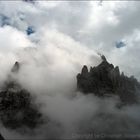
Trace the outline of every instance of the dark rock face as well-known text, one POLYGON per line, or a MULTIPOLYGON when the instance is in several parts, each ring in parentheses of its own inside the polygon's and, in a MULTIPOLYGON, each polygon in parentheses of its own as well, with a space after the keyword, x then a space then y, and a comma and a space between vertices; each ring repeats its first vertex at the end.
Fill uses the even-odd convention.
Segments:
MULTIPOLYGON (((36 128, 39 124, 43 123, 42 119, 42 115, 39 111, 38 107, 34 102, 32 95, 25 89, 23 89, 21 85, 11 77, 9 75, 9 79, 6 80, 8 81, 5 81, 4 85, 1 90, 0 93, 0 119, 4 126, 11 129, 16 129, 24 127, 24 128, 28 128, 32 129, 36 128)), ((20 66, 19 62, 16 62, 11 71, 11 72, 16 74, 19 70, 20 66)))
POLYGON ((123 103, 132 103, 136 102, 136 95, 140 90, 140 83, 132 76, 133 77, 128 77, 123 74, 124 73, 120 74, 119 67, 115 67, 111 64, 107 62, 106 58, 103 56, 101 56, 102 60, 103 60, 101 64, 100 64, 96 67, 91 67, 89 72, 87 66, 83 66, 81 73, 80 72, 77 76, 77 84, 78 90, 79 90, 85 93, 85 94, 92 93, 98 96, 102 96, 113 95, 118 95, 123 103))

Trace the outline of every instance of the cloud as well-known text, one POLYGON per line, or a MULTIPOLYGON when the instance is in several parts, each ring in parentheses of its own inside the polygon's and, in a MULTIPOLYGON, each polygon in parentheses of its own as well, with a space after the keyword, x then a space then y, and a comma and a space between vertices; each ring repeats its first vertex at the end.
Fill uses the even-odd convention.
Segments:
POLYGON ((15 131, 8 130, 1 126, 1 133, 7 138, 20 138, 24 139, 29 138, 33 139, 44 138, 71 138, 73 134, 87 134, 90 132, 101 133, 116 132, 120 133, 121 131, 126 133, 133 132, 137 132, 139 129, 139 105, 127 106, 120 109, 116 108, 117 104, 121 101, 116 97, 101 99, 92 95, 85 95, 76 91, 76 76, 81 70, 82 66, 86 64, 88 67, 98 65, 101 61, 97 53, 99 52, 105 55, 110 62, 120 66, 121 70, 129 75, 134 74, 139 80, 139 57, 140 29, 139 10, 140 4, 137 2, 123 2, 103 1, 101 6, 98 2, 85 1, 77 2, 42 2, 36 1, 33 3, 22 1, 0 1, 0 15, 7 17, 8 21, 8 25, 3 25, 3 19, 0 20, 1 24, 0 31, 0 86, 5 81, 15 61, 19 61, 21 65, 20 72, 12 76, 22 85, 22 87, 28 90, 37 97, 36 102, 42 104, 41 112, 43 113, 44 117, 49 118, 49 121, 39 128, 36 129, 34 135, 32 131, 28 134, 20 134, 15 131), (126 43, 126 47, 118 49, 115 46, 115 41, 122 40, 126 43), (29 36, 25 33, 28 27, 34 27, 35 32, 29 36))
POLYGON ((1 79, 0 83, 1 83, 6 79, 9 72, 13 64, 17 59, 16 55, 16 51, 17 51, 26 47, 34 46, 33 45, 33 43, 28 39, 24 33, 18 30, 17 29, 10 26, 3 26, 5 27, 0 27, 0 61, 1 59, 0 64, 0 68, 1 66, 0 73, 0 79, 1 79))
POLYGON ((24 33, 20 31, 15 28, 8 26, 3 26, 5 27, 1 27, 0 30, 0 41, 1 47, 0 49, 7 52, 10 50, 16 49, 20 48, 27 47, 31 46, 32 44, 28 39, 24 33))
POLYGON ((118 52, 117 48, 115 48, 115 49, 111 51, 111 55, 109 55, 109 60, 110 60, 114 63, 120 66, 121 70, 126 72, 129 75, 135 75, 138 79, 140 78, 139 75, 139 67, 138 63, 139 57, 138 51, 139 53, 139 48, 140 38, 139 40, 140 31, 138 30, 134 30, 133 33, 125 35, 123 39, 126 43, 126 47, 121 48, 118 52))
POLYGON ((40 37, 36 47, 32 48, 28 48, 18 53, 17 54, 18 59, 17 60, 22 63, 23 63, 23 72, 21 68, 21 72, 19 75, 23 80, 27 86, 29 86, 33 85, 35 90, 34 92, 36 92, 40 89, 45 91, 43 92, 63 92, 60 90, 66 90, 65 92, 70 90, 74 86, 75 88, 76 84, 75 74, 76 76, 79 71, 84 64, 91 65, 96 65, 100 63, 101 61, 99 57, 96 52, 83 46, 78 42, 74 41, 73 39, 66 35, 55 30, 53 31, 46 28, 44 29, 43 27, 42 31, 43 33, 40 32, 40 37), (46 85, 48 79, 52 80, 46 85), (23 76, 25 75, 29 75, 27 77, 23 76), (58 81, 61 79, 61 82, 58 81), (34 71, 34 73, 31 72, 34 71), (39 83, 37 82, 40 81, 39 83))

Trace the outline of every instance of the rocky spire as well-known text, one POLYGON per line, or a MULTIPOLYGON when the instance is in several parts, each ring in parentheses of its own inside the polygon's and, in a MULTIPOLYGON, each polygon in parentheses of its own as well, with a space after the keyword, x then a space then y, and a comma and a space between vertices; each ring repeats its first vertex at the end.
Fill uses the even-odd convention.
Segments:
POLYGON ((20 63, 16 61, 14 65, 11 70, 13 72, 18 72, 20 68, 20 63))
POLYGON ((77 76, 77 84, 78 90, 79 90, 85 93, 85 94, 92 93, 98 96, 105 96, 109 94, 110 95, 118 95, 123 102, 127 103, 131 103, 136 101, 136 97, 135 93, 138 91, 140 91, 140 83, 134 78, 128 77, 123 74, 120 74, 120 71, 118 66, 115 67, 107 61, 104 55, 101 55, 101 57, 103 61, 99 65, 95 67, 91 67, 89 73, 87 66, 84 65, 81 72, 77 76))
POLYGON ((84 74, 88 73, 88 69, 86 65, 84 65, 82 69, 81 73, 84 74))
POLYGON ((105 56, 103 55, 101 55, 102 62, 103 61, 107 61, 105 56))

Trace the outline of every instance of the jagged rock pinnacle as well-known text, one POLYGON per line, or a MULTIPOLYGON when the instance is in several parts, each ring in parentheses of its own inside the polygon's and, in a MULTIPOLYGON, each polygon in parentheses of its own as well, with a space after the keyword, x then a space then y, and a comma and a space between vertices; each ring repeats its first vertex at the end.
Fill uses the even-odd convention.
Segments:
POLYGON ((16 61, 14 65, 11 70, 13 72, 18 72, 20 68, 20 63, 16 61))
POLYGON ((102 61, 107 61, 105 56, 100 53, 97 54, 101 57, 102 61))
POLYGON ((107 61, 104 55, 101 55, 101 57, 103 61, 99 65, 95 67, 91 67, 89 73, 87 66, 84 65, 82 69, 82 72, 77 75, 77 84, 78 90, 79 90, 86 94, 91 93, 92 93, 98 96, 115 95, 119 96, 121 100, 122 101, 126 103, 131 103, 136 102, 136 92, 140 91, 140 83, 133 77, 128 77, 123 74, 120 74, 120 71, 118 66, 115 67, 107 61))
POLYGON ((101 55, 101 57, 103 61, 107 61, 105 56, 103 55, 101 55))
POLYGON ((84 65, 82 69, 81 73, 84 74, 88 73, 88 69, 86 65, 84 65))

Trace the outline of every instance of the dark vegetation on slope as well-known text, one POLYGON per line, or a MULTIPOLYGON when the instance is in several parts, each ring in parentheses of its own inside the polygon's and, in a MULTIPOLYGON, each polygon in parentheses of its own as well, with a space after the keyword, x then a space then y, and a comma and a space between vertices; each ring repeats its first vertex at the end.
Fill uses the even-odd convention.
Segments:
POLYGON ((104 55, 101 56, 102 60, 101 64, 95 67, 91 67, 89 72, 86 65, 83 66, 81 73, 80 72, 77 76, 77 85, 78 89, 86 94, 87 94, 91 93, 101 97, 113 95, 115 95, 119 96, 122 102, 126 104, 136 103, 137 101, 137 96, 136 96, 140 91, 140 84, 133 76, 129 77, 125 76, 123 72, 120 74, 119 68, 118 66, 114 67, 114 65, 109 63, 106 59, 104 55))
MULTIPOLYGON (((43 122, 42 119, 42 115, 39 111, 38 106, 34 103, 34 99, 30 93, 25 89, 24 89, 18 84, 16 80, 11 77, 11 75, 9 75, 9 77, 2 88, 0 92, 0 119, 3 125, 7 128, 13 129, 24 128, 34 129, 35 128, 40 124, 43 122)), ((20 67, 20 63, 16 62, 11 71, 12 75, 13 73, 15 74, 17 73, 20 67)))

